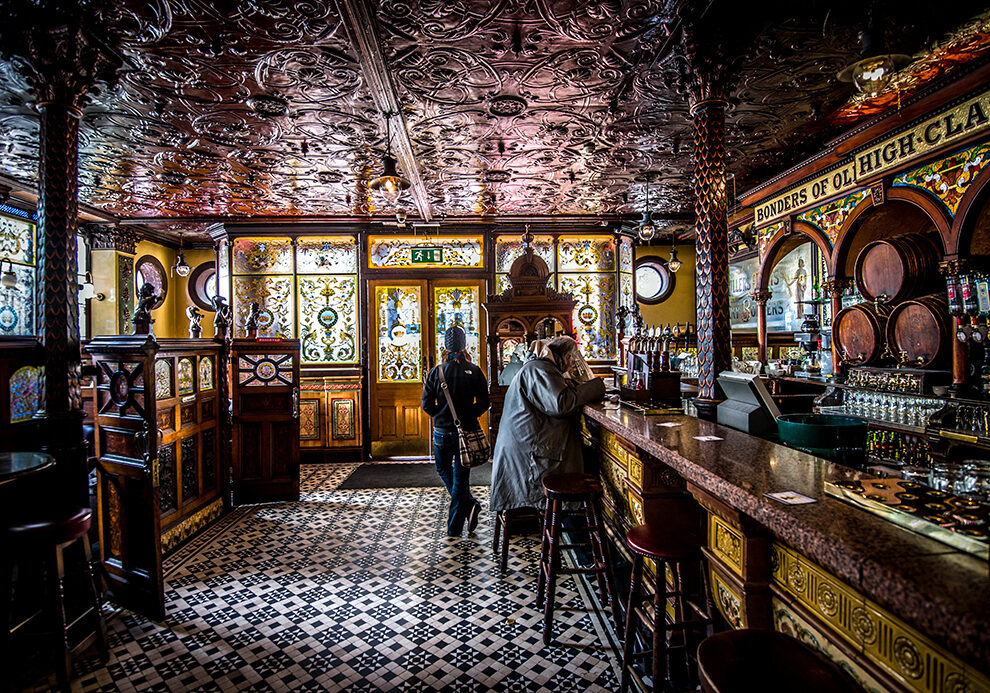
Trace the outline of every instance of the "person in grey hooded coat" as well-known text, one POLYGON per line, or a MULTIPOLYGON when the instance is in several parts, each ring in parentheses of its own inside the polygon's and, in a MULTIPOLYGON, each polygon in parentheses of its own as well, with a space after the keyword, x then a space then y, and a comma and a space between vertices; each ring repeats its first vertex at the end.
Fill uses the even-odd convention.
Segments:
POLYGON ((581 452, 580 413, 584 404, 601 399, 606 391, 601 378, 593 378, 577 385, 563 377, 581 357, 576 343, 571 337, 559 337, 550 341, 547 349, 531 358, 520 369, 507 391, 494 452, 490 511, 494 512, 524 507, 538 507, 543 499, 542 480, 547 474, 584 471, 581 452))

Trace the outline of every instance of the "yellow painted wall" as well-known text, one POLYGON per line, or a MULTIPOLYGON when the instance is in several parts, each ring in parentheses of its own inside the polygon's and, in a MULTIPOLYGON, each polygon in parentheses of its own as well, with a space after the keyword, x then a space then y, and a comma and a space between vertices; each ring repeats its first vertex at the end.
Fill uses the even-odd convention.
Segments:
POLYGON ((94 299, 89 302, 91 318, 91 327, 93 336, 100 335, 117 334, 117 287, 116 282, 117 252, 110 250, 91 251, 91 273, 96 291, 104 295, 104 300, 100 301, 94 299))
MULTIPOLYGON (((691 244, 678 244, 677 249, 682 265, 676 276, 675 286, 672 295, 662 303, 654 305, 639 304, 642 315, 647 326, 679 322, 690 322, 696 326, 695 247, 691 244)), ((638 260, 641 256, 654 255, 667 259, 670 255, 670 245, 644 246, 635 248, 635 256, 638 260)))

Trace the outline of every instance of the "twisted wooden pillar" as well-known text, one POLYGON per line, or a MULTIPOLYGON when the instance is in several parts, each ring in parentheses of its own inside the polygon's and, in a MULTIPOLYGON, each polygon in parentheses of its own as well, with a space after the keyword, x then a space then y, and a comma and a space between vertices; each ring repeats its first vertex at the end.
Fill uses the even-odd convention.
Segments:
POLYGON ((699 417, 715 419, 715 405, 724 398, 716 380, 719 373, 731 366, 731 353, 729 317, 727 212, 727 200, 725 192, 725 99, 710 98, 696 103, 691 108, 695 129, 695 182, 697 227, 696 252, 696 289, 699 380, 699 391, 696 403, 699 417))

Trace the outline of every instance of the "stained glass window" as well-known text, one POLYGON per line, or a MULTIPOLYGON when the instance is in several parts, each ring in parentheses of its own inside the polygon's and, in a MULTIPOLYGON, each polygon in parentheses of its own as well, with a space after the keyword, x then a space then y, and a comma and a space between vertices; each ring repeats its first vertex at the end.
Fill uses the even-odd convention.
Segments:
POLYGON ((437 363, 441 363, 444 350, 444 333, 450 326, 459 326, 465 331, 467 350, 474 362, 480 362, 481 354, 481 339, 479 323, 479 308, 480 304, 477 287, 463 286, 461 287, 434 287, 435 335, 435 343, 437 350, 437 363))
POLYGON ((232 250, 234 274, 291 274, 293 270, 292 240, 285 238, 242 238, 234 241, 232 250))
POLYGON ((30 336, 36 334, 35 314, 35 288, 36 284, 35 269, 36 258, 35 235, 35 225, 26 220, 0 215, 0 264, 4 273, 13 272, 17 284, 11 288, 0 288, 0 336, 26 335, 30 336))
POLYGON ((292 278, 288 276, 234 276, 234 337, 243 337, 247 335, 246 325, 252 302, 256 302, 259 306, 257 325, 259 336, 267 336, 287 338, 293 338, 293 303, 292 278))
POLYGON ((193 365, 191 359, 187 358, 183 358, 178 361, 177 377, 178 393, 182 395, 193 392, 194 388, 194 382, 193 365))
POLYGON ((615 357, 614 310, 616 298, 615 275, 607 273, 569 273, 560 275, 560 291, 571 293, 577 301, 573 316, 573 325, 582 353, 587 359, 596 360, 611 359, 615 357))
POLYGON ((558 257, 557 268, 559 272, 606 272, 615 271, 616 263, 615 240, 609 236, 583 237, 569 237, 563 236, 558 238, 557 253, 558 257))
POLYGON ((633 247, 632 240, 624 237, 620 242, 620 272, 625 272, 632 273, 634 268, 633 247))
POLYGON ((357 275, 340 275, 336 276, 298 276, 298 325, 301 344, 301 358, 303 363, 357 363, 360 357, 359 348, 358 288, 357 275))
POLYGON ((40 367, 25 366, 17 370, 10 376, 9 385, 10 407, 10 423, 17 423, 31 418, 40 407, 40 382, 44 369, 40 367))
POLYGON ((378 286, 375 290, 375 303, 377 342, 378 382, 409 383, 422 381, 421 361, 422 357, 422 299, 420 286, 378 286))
POLYGON ((213 367, 213 358, 208 356, 200 358, 199 367, 199 389, 202 391, 211 390, 214 388, 213 367))
POLYGON ((352 236, 330 236, 332 237, 301 238, 297 239, 296 248, 296 272, 300 274, 356 274, 358 265, 356 239, 352 236))
MULTIPOLYGON (((518 235, 509 235, 496 237, 495 259, 496 271, 496 292, 501 293, 510 287, 507 274, 511 268, 512 263, 522 255, 524 246, 518 235)), ((553 237, 538 235, 534 237, 533 245, 535 254, 545 261, 551 273, 551 278, 547 285, 556 288, 556 282, 554 274, 556 265, 556 257, 553 237)))
POLYGON ((368 264, 370 268, 483 268, 483 235, 457 237, 434 237, 430 238, 394 236, 368 237, 368 264))

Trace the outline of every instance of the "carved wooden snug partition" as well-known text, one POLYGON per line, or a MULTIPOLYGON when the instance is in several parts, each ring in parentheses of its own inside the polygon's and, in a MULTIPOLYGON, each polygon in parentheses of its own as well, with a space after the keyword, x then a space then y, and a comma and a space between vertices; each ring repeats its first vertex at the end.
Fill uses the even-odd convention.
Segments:
POLYGON ((222 514, 227 486, 221 463, 221 416, 228 403, 219 372, 222 344, 214 341, 187 339, 156 339, 149 335, 95 337, 87 347, 96 367, 96 452, 98 459, 98 521, 102 562, 114 597, 123 605, 154 616, 164 616, 162 556, 222 514))

